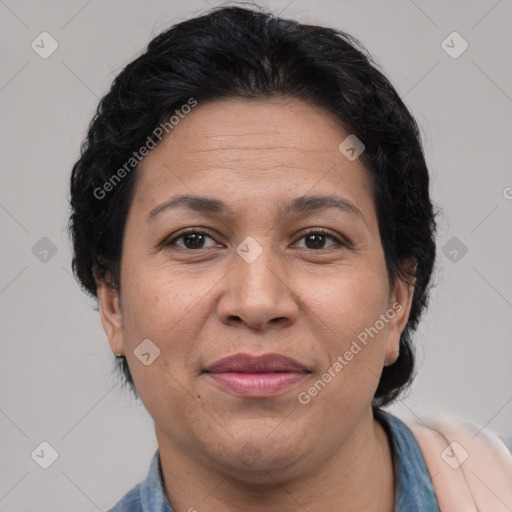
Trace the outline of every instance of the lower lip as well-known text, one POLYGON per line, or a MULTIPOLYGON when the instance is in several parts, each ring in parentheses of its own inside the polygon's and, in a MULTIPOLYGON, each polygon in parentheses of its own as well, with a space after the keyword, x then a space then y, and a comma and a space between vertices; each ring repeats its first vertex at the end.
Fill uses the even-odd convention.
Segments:
POLYGON ((276 395, 294 385, 305 377, 307 373, 284 372, 278 373, 257 373, 253 374, 245 373, 230 373, 208 373, 206 374, 222 387, 241 396, 259 397, 263 397, 276 395))

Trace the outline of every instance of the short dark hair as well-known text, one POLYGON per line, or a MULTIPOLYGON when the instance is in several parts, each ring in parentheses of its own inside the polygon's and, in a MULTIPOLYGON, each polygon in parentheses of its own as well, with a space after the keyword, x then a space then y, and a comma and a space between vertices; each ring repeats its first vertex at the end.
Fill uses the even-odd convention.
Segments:
MULTIPOLYGON (((384 368, 372 404, 380 408, 397 399, 413 380, 415 358, 410 337, 428 303, 431 277, 435 260, 435 215, 429 195, 429 177, 417 124, 393 87, 358 40, 343 31, 281 18, 258 6, 223 6, 172 26, 152 40, 144 53, 127 65, 114 80, 110 90, 101 100, 81 147, 81 156, 73 166, 70 183, 71 209, 69 229, 74 251, 72 265, 75 276, 87 292, 97 298, 96 275, 120 292, 120 263, 125 224, 137 177, 137 166, 100 199, 97 192, 149 137, 174 112, 193 97, 198 103, 229 98, 249 98, 262 99, 280 96, 297 98, 333 113, 347 130, 362 141, 366 147, 360 158, 369 172, 390 286, 400 277, 407 280, 415 275, 414 294, 409 319, 400 339, 400 353, 396 362, 384 368), (415 261, 416 269, 403 265, 408 261, 415 261)), ((138 397, 125 356, 117 356, 118 367, 134 395, 138 397)))

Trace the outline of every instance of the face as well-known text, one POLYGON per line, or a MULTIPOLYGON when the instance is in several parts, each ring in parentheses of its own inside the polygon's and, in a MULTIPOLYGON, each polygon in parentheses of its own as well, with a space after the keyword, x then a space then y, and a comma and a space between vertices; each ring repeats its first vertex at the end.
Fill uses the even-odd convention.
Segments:
POLYGON ((412 298, 412 285, 400 281, 390 289, 368 174, 360 159, 350 160, 337 148, 349 134, 331 114, 293 98, 264 100, 223 100, 196 106, 140 164, 137 185, 126 222, 121 265, 120 295, 98 281, 102 321, 113 352, 125 354, 140 398, 154 420, 160 448, 187 455, 207 467, 235 470, 240 476, 270 469, 300 468, 320 463, 356 435, 363 419, 367 417, 383 367, 396 361, 400 334, 406 324, 412 298), (292 372, 238 376, 205 372, 214 362, 236 354, 252 355, 279 354, 294 359, 301 367, 292 372), (168 201, 183 195, 207 197, 217 202, 189 204, 182 200, 171 206, 168 201), (330 204, 318 198, 331 196, 330 204))

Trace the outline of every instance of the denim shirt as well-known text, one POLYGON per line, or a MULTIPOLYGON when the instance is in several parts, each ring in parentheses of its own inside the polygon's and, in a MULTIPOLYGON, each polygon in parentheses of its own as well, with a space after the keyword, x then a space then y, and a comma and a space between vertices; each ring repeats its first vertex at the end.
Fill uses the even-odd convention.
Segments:
MULTIPOLYGON (((430 477, 422 454, 417 443, 410 430, 400 419, 381 409, 373 408, 373 413, 376 420, 380 422, 389 437, 392 450, 396 477, 395 500, 394 512, 440 512, 430 477)), ((152 459, 146 479, 132 489, 112 508, 107 512, 174 512, 164 492, 158 448, 152 459)))

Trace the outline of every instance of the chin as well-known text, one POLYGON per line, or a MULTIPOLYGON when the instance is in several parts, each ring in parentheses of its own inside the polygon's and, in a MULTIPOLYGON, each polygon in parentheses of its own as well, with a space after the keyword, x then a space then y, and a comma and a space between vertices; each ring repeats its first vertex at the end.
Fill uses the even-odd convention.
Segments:
POLYGON ((283 437, 274 436, 270 440, 268 436, 271 429, 265 428, 262 435, 252 437, 245 435, 243 440, 237 441, 231 439, 226 446, 218 445, 219 452, 211 455, 222 467, 232 473, 232 477, 248 484, 257 484, 266 485, 275 484, 278 475, 289 475, 292 469, 303 456, 295 451, 301 446, 300 440, 293 437, 287 432, 283 432, 283 437))

